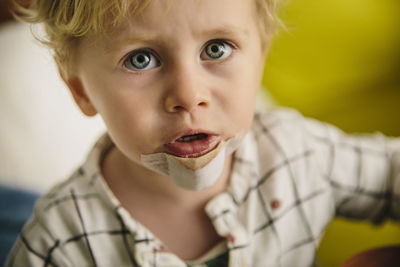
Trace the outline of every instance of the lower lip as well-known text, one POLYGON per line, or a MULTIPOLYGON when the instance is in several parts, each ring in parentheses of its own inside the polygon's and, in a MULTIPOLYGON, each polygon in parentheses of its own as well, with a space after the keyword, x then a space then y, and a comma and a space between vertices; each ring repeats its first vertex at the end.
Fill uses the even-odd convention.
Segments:
POLYGON ((199 157, 209 152, 215 148, 220 141, 222 137, 213 135, 210 135, 205 138, 200 140, 196 140, 191 142, 177 142, 177 141, 170 143, 164 145, 167 153, 180 157, 191 158, 199 157))

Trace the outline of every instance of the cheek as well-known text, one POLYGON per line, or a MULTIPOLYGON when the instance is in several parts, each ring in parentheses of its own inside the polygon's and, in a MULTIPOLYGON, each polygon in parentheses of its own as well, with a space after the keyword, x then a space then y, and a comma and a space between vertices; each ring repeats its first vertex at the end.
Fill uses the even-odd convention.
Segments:
POLYGON ((149 90, 145 90, 130 79, 123 79, 123 78, 111 76, 112 77, 105 77, 102 79, 97 81, 93 81, 96 86, 92 86, 93 100, 95 107, 106 122, 112 125, 119 125, 127 127, 133 123, 138 123, 142 120, 146 120, 145 114, 149 114, 146 110, 154 107, 156 99, 153 97, 149 97, 149 90))
POLYGON ((236 109, 235 113, 235 117, 238 118, 238 124, 240 124, 241 128, 247 129, 250 125, 253 117, 255 104, 255 96, 253 91, 255 91, 250 89, 246 90, 242 90, 245 92, 241 95, 241 97, 236 99, 235 107, 236 106, 241 107, 236 109))
POLYGON ((144 96, 132 90, 116 90, 111 94, 103 94, 98 98, 96 103, 98 110, 106 125, 110 136, 119 149, 125 153, 128 157, 137 159, 139 154, 148 152, 145 150, 152 149, 152 135, 155 130, 157 119, 155 110, 157 105, 154 101, 154 98, 144 96))
POLYGON ((151 153, 158 148, 154 146, 157 142, 157 137, 153 134, 155 131, 155 122, 152 117, 148 116, 149 112, 146 112, 146 106, 135 103, 137 105, 121 105, 112 110, 102 114, 104 120, 109 134, 114 143, 124 155, 133 161, 140 161, 140 154, 147 154, 151 153), (143 109, 139 109, 141 105, 143 109))
POLYGON ((241 83, 232 84, 229 88, 228 86, 229 91, 224 97, 224 102, 219 106, 224 109, 222 114, 225 114, 225 116, 222 120, 228 123, 227 127, 231 129, 236 133, 249 128, 252 121, 254 111, 255 101, 255 94, 256 90, 250 87, 248 83, 243 82, 241 83))
POLYGON ((250 60, 237 69, 237 73, 241 73, 234 79, 234 83, 231 84, 231 88, 233 88, 229 97, 229 101, 231 102, 230 109, 230 113, 234 114, 235 118, 242 128, 242 129, 246 129, 250 126, 253 117, 257 93, 260 88, 261 84, 261 73, 259 65, 250 60))

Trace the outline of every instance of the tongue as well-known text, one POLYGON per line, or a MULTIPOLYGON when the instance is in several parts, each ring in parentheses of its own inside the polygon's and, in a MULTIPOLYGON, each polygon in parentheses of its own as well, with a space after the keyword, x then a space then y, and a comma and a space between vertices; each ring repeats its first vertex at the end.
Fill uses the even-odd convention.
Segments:
POLYGON ((196 140, 200 140, 205 138, 208 136, 205 134, 197 134, 193 135, 189 135, 183 136, 177 139, 176 141, 179 142, 191 142, 196 140))

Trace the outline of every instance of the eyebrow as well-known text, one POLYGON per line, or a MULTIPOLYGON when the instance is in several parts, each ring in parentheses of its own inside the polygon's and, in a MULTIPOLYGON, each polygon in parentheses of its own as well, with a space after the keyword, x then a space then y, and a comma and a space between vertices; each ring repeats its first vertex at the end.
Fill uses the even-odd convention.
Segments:
POLYGON ((200 35, 210 36, 217 35, 229 35, 242 34, 246 36, 246 37, 249 36, 249 30, 246 28, 242 28, 230 25, 224 25, 215 29, 208 30, 200 32, 200 35))
POLYGON ((103 52, 109 53, 113 53, 111 52, 117 51, 121 48, 129 45, 133 43, 144 42, 144 43, 149 42, 157 42, 157 38, 153 38, 145 35, 136 35, 126 38, 118 38, 108 42, 105 47, 105 51, 103 52))
MULTIPOLYGON (((246 28, 242 28, 231 25, 223 25, 213 29, 201 31, 193 33, 194 36, 213 36, 224 35, 222 36, 231 35, 244 35, 245 39, 249 34, 249 30, 246 28)), ((123 47, 129 44, 134 43, 140 42, 149 43, 147 42, 156 43, 160 43, 156 35, 147 35, 138 33, 140 34, 132 34, 132 36, 115 40, 112 42, 113 44, 118 43, 117 47, 123 47)), ((106 50, 110 52, 116 49, 108 47, 106 50)))

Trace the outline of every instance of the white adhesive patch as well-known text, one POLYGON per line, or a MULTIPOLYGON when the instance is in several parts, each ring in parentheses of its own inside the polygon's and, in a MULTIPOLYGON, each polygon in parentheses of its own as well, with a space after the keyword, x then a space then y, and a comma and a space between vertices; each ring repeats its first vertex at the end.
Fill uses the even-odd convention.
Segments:
POLYGON ((157 153, 145 155, 141 154, 141 161, 144 166, 156 172, 170 177, 175 185, 188 190, 199 191, 210 187, 216 183, 223 171, 226 159, 238 148, 242 141, 244 134, 241 132, 226 142, 222 141, 213 150, 202 156, 195 158, 183 158, 164 153, 157 153))

